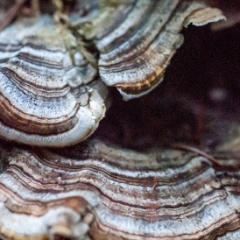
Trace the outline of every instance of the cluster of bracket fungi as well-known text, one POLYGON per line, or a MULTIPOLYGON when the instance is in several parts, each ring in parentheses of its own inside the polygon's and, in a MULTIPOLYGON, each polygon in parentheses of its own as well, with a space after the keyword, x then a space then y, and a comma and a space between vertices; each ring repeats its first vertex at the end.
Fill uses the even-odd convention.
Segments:
MULTIPOLYGON (((0 239, 123 239, 240 239, 240 217, 239 180, 240 170, 238 154, 230 154, 227 150, 238 144, 238 138, 228 140, 227 136, 210 154, 183 144, 177 144, 170 146, 153 147, 144 152, 140 152, 128 149, 90 137, 101 123, 109 106, 108 87, 116 87, 125 100, 142 97, 158 86, 171 59, 183 42, 182 29, 190 24, 201 26, 208 23, 226 20, 220 9, 209 6, 206 1, 198 0, 122 0, 76 1, 74 7, 66 13, 62 0, 53 0, 52 10, 27 16, 20 15, 0 33, 0 137, 0 239)), ((2 22, 11 5, 7 0, 0 3, 2 22)), ((43 0, 39 2, 32 0, 33 3, 46 4, 43 0)))

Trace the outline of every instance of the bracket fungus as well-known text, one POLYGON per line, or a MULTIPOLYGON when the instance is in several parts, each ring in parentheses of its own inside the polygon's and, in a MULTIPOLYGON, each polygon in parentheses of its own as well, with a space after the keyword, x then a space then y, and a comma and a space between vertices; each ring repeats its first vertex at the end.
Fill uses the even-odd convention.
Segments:
POLYGON ((127 100, 145 95, 153 89, 162 81, 164 73, 172 57, 183 42, 183 37, 181 33, 182 28, 192 24, 198 26, 202 26, 208 23, 215 22, 226 19, 220 10, 215 8, 210 8, 202 1, 183 1, 178 0, 170 1, 161 0, 155 1, 138 0, 127 2, 124 8, 124 4, 114 5, 114 10, 108 10, 108 14, 100 20, 97 16, 96 21, 92 23, 93 28, 92 32, 90 31, 89 36, 95 37, 96 46, 100 52, 99 63, 99 73, 103 81, 109 86, 115 86, 120 92, 125 100, 127 100))
MULTIPOLYGON (((46 16, 40 16, 36 23, 28 25, 21 19, 9 27, 0 34, 0 45, 1 49, 0 64, 1 95, 0 128, 0 135, 5 138, 27 144, 41 146, 63 146, 72 145, 85 139, 97 129, 100 120, 104 117, 105 111, 104 98, 94 89, 94 85, 104 85, 97 77, 98 73, 86 56, 85 51, 80 52, 84 44, 63 24, 54 24, 52 19, 46 16)), ((182 37, 179 33, 184 25, 191 23, 202 26, 206 23, 225 19, 220 10, 208 7, 200 1, 153 1, 139 0, 126 4, 117 4, 117 8, 113 15, 111 10, 98 24, 94 24, 94 16, 92 22, 93 28, 89 34, 92 38, 100 54, 98 64, 100 77, 109 86, 115 85, 123 95, 125 99, 141 96, 155 87, 161 81, 164 71, 175 51, 182 44, 182 37), (142 19, 142 15, 148 17, 142 19), (112 23, 106 25, 106 21, 112 23), (94 28, 98 30, 94 34, 94 28)), ((108 5, 104 8, 109 9, 108 5)))
MULTIPOLYGON (((80 16, 76 6, 66 14, 62 4, 70 1, 52 0, 58 10, 51 17, 52 11, 47 10, 35 19, 20 16, 16 19, 0 33, 0 228, 0 240, 44 240, 48 239, 125 240, 215 239, 223 240, 240 238, 240 188, 239 177, 240 173, 239 154, 234 154, 232 149, 239 149, 239 137, 229 139, 225 136, 221 144, 205 153, 195 148, 186 147, 179 150, 172 144, 166 146, 162 136, 160 148, 157 144, 141 152, 120 147, 108 142, 97 139, 97 134, 91 139, 87 139, 98 127, 100 121, 105 115, 108 91, 106 85, 116 87, 126 100, 139 97, 148 93, 162 81, 164 73, 177 48, 183 43, 182 27, 192 24, 198 26, 226 19, 219 9, 208 6, 205 1, 197 0, 123 0, 75 1, 77 6, 83 6, 87 1, 89 13, 84 16, 80 16)), ((3 6, 5 1, 0 1, 0 18, 6 10, 3 6)), ((123 115, 119 111, 117 116, 127 122, 123 115)), ((153 130, 159 122, 158 118, 152 125, 153 130)), ((41 5, 44 1, 30 0, 41 5)), ((178 107, 183 103, 178 99, 178 107)), ((207 121, 213 118, 212 114, 207 121)))
POLYGON ((97 70, 89 63, 84 58, 78 50, 77 39, 72 35, 70 31, 59 25, 54 25, 50 17, 46 16, 41 16, 35 24, 29 24, 20 21, 15 23, 9 27, 0 34, 0 103, 0 135, 7 139, 31 145, 60 147, 74 144, 83 140, 93 133, 98 126, 99 121, 105 116, 105 107, 104 100, 106 97, 106 91, 104 85, 97 77, 97 70), (98 88, 103 90, 97 92, 98 88))
POLYGON ((7 239, 54 239, 54 236, 61 236, 70 239, 103 239, 107 240, 120 239, 213 239, 222 234, 228 234, 218 239, 236 239, 240 236, 239 213, 239 158, 233 157, 228 162, 229 156, 222 153, 214 153, 214 157, 218 159, 214 164, 206 158, 191 152, 167 149, 152 150, 146 154, 110 146, 98 141, 91 141, 86 143, 69 148, 58 149, 30 148, 21 149, 17 145, 7 150, 1 145, 1 159, 8 159, 0 178, 0 238, 7 239), (226 238, 231 234, 236 238, 226 238))

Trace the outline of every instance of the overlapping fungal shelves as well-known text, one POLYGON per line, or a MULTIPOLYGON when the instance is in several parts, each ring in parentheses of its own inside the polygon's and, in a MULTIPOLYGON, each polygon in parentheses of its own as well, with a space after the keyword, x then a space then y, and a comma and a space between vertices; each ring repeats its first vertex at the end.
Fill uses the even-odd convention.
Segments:
POLYGON ((240 184, 239 179, 240 171, 238 134, 235 138, 226 139, 208 155, 185 145, 185 150, 176 149, 171 144, 167 147, 153 148, 140 152, 118 147, 113 144, 94 139, 86 140, 98 127, 101 119, 105 116, 107 89, 103 82, 118 89, 126 100, 139 97, 149 92, 159 84, 172 57, 183 42, 182 27, 192 24, 198 26, 225 19, 220 10, 208 7, 204 1, 158 0, 132 0, 126 1, 102 0, 90 6, 90 14, 79 21, 75 11, 66 21, 55 23, 52 17, 44 14, 33 20, 20 18, 0 33, 0 213, 0 239, 7 240, 79 239, 107 240, 204 239, 239 239, 240 235, 240 184), (90 60, 95 58, 97 66, 90 60))
POLYGON ((116 86, 126 99, 142 96, 155 87, 161 81, 164 71, 173 55, 182 42, 181 28, 192 23, 200 26, 207 23, 225 19, 220 10, 209 7, 200 1, 155 1, 137 0, 139 1, 114 3, 106 1, 100 1, 99 8, 95 17, 91 15, 77 24, 73 20, 64 24, 54 23, 52 16, 43 15, 34 20, 21 18, 0 33, 0 121, 0 136, 6 139, 30 145, 56 147, 62 147, 75 144, 88 138, 97 128, 101 119, 105 116, 105 101, 107 93, 106 87, 101 80, 110 86, 116 86), (96 51, 92 53, 85 48, 87 38, 91 39, 92 43, 99 52, 99 61, 96 51), (84 31, 84 22, 93 27, 88 31, 84 31), (83 25, 83 27, 77 28, 78 24, 83 25))
POLYGON ((223 152, 212 154, 217 160, 213 162, 192 152, 173 149, 164 149, 152 150, 147 153, 139 153, 134 151, 108 146, 102 142, 93 140, 86 143, 65 149, 23 148, 16 146, 7 149, 5 143, 1 145, 1 159, 5 160, 3 164, 3 172, 0 176, 0 210, 1 214, 0 223, 0 236, 4 239, 54 239, 54 236, 60 236, 72 239, 214 239, 220 235, 229 234, 218 239, 238 239, 236 238, 227 238, 228 235, 238 236, 240 232, 235 230, 239 229, 239 209, 240 205, 239 192, 239 157, 235 157, 223 152))

